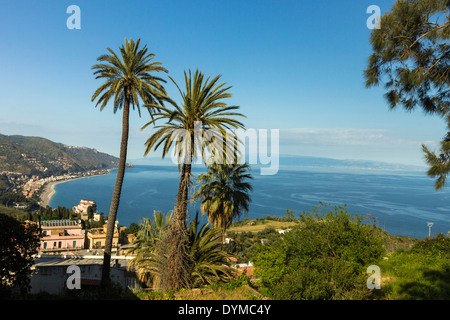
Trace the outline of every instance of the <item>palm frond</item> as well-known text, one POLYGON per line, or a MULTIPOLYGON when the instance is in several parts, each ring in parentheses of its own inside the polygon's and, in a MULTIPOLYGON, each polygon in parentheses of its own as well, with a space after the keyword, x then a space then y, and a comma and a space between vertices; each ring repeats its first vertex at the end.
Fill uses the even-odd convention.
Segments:
MULTIPOLYGON (((227 142, 225 149, 219 140, 204 139, 204 134, 209 130, 218 130, 215 134, 225 136, 226 130, 244 128, 244 124, 234 119, 234 117, 244 117, 241 113, 231 111, 239 109, 239 106, 228 106, 223 100, 232 96, 228 91, 231 87, 226 87, 225 83, 219 84, 220 75, 213 78, 209 77, 205 79, 204 74, 196 70, 194 74, 190 71, 184 73, 185 90, 183 91, 173 78, 169 77, 180 93, 182 104, 180 105, 171 100, 170 103, 173 108, 159 107, 151 121, 142 127, 142 130, 160 120, 167 120, 165 127, 173 133, 163 135, 161 131, 154 133, 147 141, 145 155, 164 144, 163 157, 167 155, 170 148, 175 147, 175 153, 180 163, 186 159, 186 155, 195 161, 200 155, 206 163, 206 154, 212 153, 225 159, 231 159, 229 149, 240 141, 234 138, 233 143, 227 142), (201 126, 196 126, 196 123, 201 123, 201 126)), ((146 107, 157 107, 154 105, 146 105, 146 107)))
POLYGON ((97 79, 105 79, 105 81, 93 94, 91 100, 94 101, 97 99, 96 107, 100 105, 100 110, 104 109, 110 100, 114 97, 113 104, 113 110, 115 114, 121 108, 127 97, 133 109, 137 109, 140 117, 141 115, 140 108, 141 104, 163 104, 167 96, 165 89, 161 83, 166 81, 159 77, 152 75, 152 73, 162 72, 167 73, 168 71, 162 67, 160 62, 152 62, 152 59, 156 56, 152 53, 148 53, 147 45, 139 49, 140 39, 135 42, 131 39, 125 39, 125 44, 119 47, 119 57, 112 49, 107 48, 109 54, 100 55, 97 59, 100 62, 91 67, 97 79))
POLYGON ((229 226, 234 218, 240 216, 241 213, 248 211, 249 205, 251 198, 248 193, 253 190, 250 183, 245 180, 254 179, 249 172, 250 168, 247 164, 221 164, 213 163, 207 167, 207 173, 201 175, 196 179, 200 186, 194 196, 195 199, 200 199, 201 203, 201 209, 202 213, 207 214, 209 220, 215 227, 219 227, 225 229, 229 226))

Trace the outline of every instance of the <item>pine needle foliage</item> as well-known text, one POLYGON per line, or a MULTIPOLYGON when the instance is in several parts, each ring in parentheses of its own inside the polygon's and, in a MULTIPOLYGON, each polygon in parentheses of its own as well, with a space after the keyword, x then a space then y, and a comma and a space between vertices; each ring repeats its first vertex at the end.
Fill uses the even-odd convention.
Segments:
POLYGON ((377 86, 383 84, 386 90, 385 96, 391 109, 400 106, 409 111, 413 110, 417 106, 421 107, 426 113, 435 114, 445 117, 449 113, 450 53, 450 21, 449 0, 398 0, 390 11, 381 16, 381 28, 373 30, 370 40, 373 51, 369 58, 367 67, 364 73, 367 87, 377 86))
MULTIPOLYGON (((368 60, 368 65, 364 73, 367 87, 377 86, 383 84, 386 90, 385 96, 391 110, 401 105, 407 112, 419 107, 427 114, 437 115, 445 120, 450 131, 450 19, 450 0, 397 0, 391 10, 381 17, 380 28, 373 31, 370 40, 373 51, 368 60)), ((441 143, 441 149, 439 155, 432 151, 426 145, 421 145, 426 161, 429 166, 428 175, 436 178, 435 189, 440 189, 444 187, 447 175, 450 171, 450 137, 448 133, 441 143)))

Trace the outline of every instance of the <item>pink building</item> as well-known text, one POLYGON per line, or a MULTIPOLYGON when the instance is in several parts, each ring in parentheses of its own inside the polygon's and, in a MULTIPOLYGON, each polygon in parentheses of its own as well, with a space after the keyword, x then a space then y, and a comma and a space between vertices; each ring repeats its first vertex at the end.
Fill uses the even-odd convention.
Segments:
POLYGON ((65 219, 63 220, 55 220, 41 221, 42 236, 40 248, 41 252, 73 250, 78 249, 85 249, 85 233, 82 229, 81 223, 71 220, 65 219))

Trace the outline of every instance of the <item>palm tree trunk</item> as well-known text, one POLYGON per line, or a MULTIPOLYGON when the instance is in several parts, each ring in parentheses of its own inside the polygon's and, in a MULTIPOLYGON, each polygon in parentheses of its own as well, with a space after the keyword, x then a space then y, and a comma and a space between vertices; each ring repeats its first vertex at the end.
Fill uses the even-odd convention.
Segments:
POLYGON ((184 227, 186 228, 187 206, 189 199, 188 200, 189 184, 190 186, 191 164, 189 163, 184 163, 182 169, 177 197, 177 201, 175 211, 175 218, 183 222, 184 227))
POLYGON ((167 251, 167 265, 161 280, 161 285, 164 290, 179 290, 183 288, 189 288, 190 284, 189 277, 190 259, 189 252, 187 228, 186 224, 188 196, 190 182, 191 168, 191 163, 185 160, 182 169, 174 214, 169 226, 165 243, 168 246, 167 251))
POLYGON ((110 281, 110 267, 112 247, 116 218, 119 205, 123 181, 124 179, 127 155, 127 151, 129 128, 129 99, 127 94, 124 102, 123 109, 122 132, 118 170, 114 189, 108 219, 105 243, 104 255, 101 286, 103 293, 108 288, 110 281))

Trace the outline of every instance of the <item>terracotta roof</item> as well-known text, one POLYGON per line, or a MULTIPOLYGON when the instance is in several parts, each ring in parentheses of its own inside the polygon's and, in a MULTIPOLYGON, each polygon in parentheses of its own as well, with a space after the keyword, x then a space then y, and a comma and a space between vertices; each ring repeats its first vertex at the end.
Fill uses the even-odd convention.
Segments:
POLYGON ((242 267, 238 268, 239 273, 246 275, 250 277, 253 277, 254 275, 254 266, 249 266, 247 267, 242 267))

